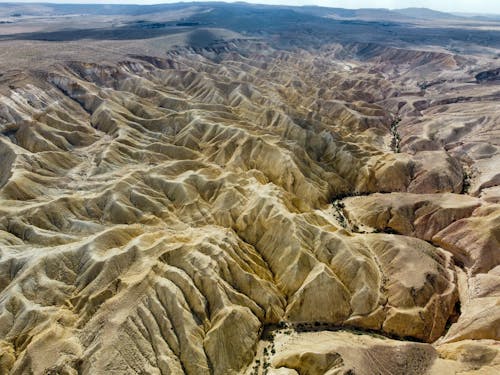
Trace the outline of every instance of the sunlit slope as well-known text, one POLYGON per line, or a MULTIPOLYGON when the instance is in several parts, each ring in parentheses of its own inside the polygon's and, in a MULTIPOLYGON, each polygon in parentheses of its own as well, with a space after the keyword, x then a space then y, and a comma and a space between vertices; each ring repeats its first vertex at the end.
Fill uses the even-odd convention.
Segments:
MULTIPOLYGON (((448 124, 461 101, 435 102, 443 82, 422 90, 419 75, 454 74, 477 61, 457 58, 450 54, 356 45, 332 45, 316 51, 278 51, 261 42, 244 41, 236 48, 180 49, 164 58, 131 56, 114 65, 77 62, 59 64, 47 71, 27 73, 29 83, 8 91, 0 100, 0 291, 0 372, 15 374, 54 372, 64 374, 228 374, 262 372, 320 374, 342 370, 368 373, 373 363, 352 358, 337 346, 353 333, 310 333, 342 327, 358 328, 365 336, 351 343, 362 354, 373 345, 380 351, 381 368, 393 366, 395 373, 442 373, 443 361, 462 371, 496 366, 498 331, 498 194, 495 161, 476 155, 496 154, 498 136, 493 98, 481 86, 463 83, 470 99, 461 116, 464 130, 457 133, 448 124), (264 334, 281 322, 300 343, 282 345, 270 356, 264 334), (477 109, 483 114, 487 137, 467 125, 477 109), (412 364, 407 371, 389 364, 394 349, 403 355, 399 362, 412 364), (484 145, 468 159, 461 150, 481 141, 484 145), (415 351, 423 350, 426 366, 418 367, 415 351), (438 116, 449 130, 433 130, 438 116), (339 339, 321 341, 330 334, 339 339)), ((273 333, 277 343, 287 334, 273 333)))

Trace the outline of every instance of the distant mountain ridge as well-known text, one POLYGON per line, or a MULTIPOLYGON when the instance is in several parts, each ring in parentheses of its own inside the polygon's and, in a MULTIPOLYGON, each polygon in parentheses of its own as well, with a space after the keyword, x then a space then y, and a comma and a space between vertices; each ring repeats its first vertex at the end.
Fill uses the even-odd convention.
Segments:
MULTIPOLYGON (((128 4, 66 4, 44 3, 14 3, 0 3, 0 17, 41 16, 55 16, 77 14, 100 15, 142 15, 175 10, 191 6, 206 7, 218 7, 230 4, 222 2, 188 2, 165 4, 146 5, 128 4)), ((368 8, 353 9, 324 7, 320 6, 300 6, 248 4, 250 3, 230 3, 235 7, 241 6, 257 8, 265 8, 276 7, 290 9, 300 13, 304 13, 322 17, 326 15, 331 17, 345 19, 381 20, 400 21, 409 21, 417 19, 431 20, 440 19, 464 19, 465 17, 426 8, 406 8, 402 9, 368 8)))
POLYGON ((410 17, 421 19, 460 19, 466 17, 459 16, 449 13, 438 11, 433 10, 428 8, 423 8, 409 7, 411 8, 395 9, 391 11, 410 17))
POLYGON ((376 8, 345 9, 343 8, 328 8, 312 6, 308 6, 299 8, 297 9, 319 16, 324 16, 325 12, 329 12, 328 16, 343 19, 362 19, 367 20, 371 19, 376 20, 402 21, 427 20, 436 20, 440 19, 445 20, 458 20, 468 18, 465 16, 461 16, 439 11, 437 11, 427 8, 406 8, 398 9, 376 8))

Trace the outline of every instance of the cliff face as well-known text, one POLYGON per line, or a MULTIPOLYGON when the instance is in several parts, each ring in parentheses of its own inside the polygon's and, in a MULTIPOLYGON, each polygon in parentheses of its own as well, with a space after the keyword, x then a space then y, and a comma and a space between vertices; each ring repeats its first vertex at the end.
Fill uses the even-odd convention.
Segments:
POLYGON ((265 43, 240 41, 215 49, 180 49, 166 57, 132 56, 113 64, 68 62, 23 78, 24 83, 4 93, 0 106, 0 373, 115 374, 226 374, 249 373, 302 374, 445 373, 455 371, 489 374, 499 370, 500 194, 498 187, 498 97, 493 88, 467 83, 465 69, 477 60, 463 61, 450 54, 358 45, 330 45, 318 50, 277 51, 265 43), (418 87, 424 76, 436 84, 418 87))

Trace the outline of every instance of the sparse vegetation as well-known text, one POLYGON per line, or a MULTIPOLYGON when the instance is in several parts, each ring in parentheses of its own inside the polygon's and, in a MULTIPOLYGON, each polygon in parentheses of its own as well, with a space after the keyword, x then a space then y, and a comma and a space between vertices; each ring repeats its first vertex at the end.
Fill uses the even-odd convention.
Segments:
POLYGON ((398 131, 398 127, 401 120, 401 118, 397 117, 391 124, 390 130, 392 135, 392 139, 391 146, 392 150, 396 153, 400 153, 400 143, 401 139, 398 131))
POLYGON ((335 200, 332 204, 332 205, 334 209, 334 216, 335 218, 343 228, 348 229, 349 229, 349 226, 348 221, 344 214, 343 210, 345 206, 343 202, 338 200, 335 200))
POLYGON ((468 194, 470 190, 471 186, 471 173, 464 170, 463 174, 462 193, 463 194, 468 194))

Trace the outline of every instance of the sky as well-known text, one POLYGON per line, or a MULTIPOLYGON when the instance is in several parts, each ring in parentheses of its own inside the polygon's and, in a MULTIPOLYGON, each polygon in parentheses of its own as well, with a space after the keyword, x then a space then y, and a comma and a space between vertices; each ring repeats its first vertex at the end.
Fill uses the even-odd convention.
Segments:
MULTIPOLYGON (((247 2, 263 4, 307 5, 317 5, 355 9, 358 8, 387 8, 392 9, 396 8, 417 7, 424 7, 442 11, 451 12, 486 13, 491 13, 500 14, 500 0, 293 0, 289 1, 279 0, 247 0, 247 2)), ((67 3, 92 3, 109 4, 113 3, 118 4, 145 4, 174 3, 180 0, 174 0, 170 1, 166 0, 107 0, 103 1, 95 0, 38 0, 38 2, 67 3)), ((37 0, 17 0, 17 2, 37 2, 37 0)), ((16 2, 16 0, 0 0, 0 2, 16 2)), ((229 3, 235 1, 225 0, 229 3)))

